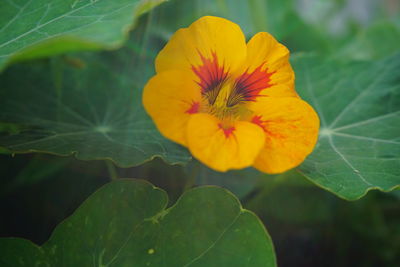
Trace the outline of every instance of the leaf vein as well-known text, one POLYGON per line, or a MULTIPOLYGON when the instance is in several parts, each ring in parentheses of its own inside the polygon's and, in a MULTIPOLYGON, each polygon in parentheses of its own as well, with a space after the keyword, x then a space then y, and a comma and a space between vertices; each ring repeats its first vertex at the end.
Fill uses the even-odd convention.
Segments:
POLYGON ((369 182, 367 181, 360 172, 356 169, 355 168, 348 160, 337 148, 334 144, 331 136, 329 136, 329 142, 332 148, 339 156, 353 171, 360 179, 362 181, 369 186, 374 186, 369 182))
POLYGON ((369 90, 372 88, 381 81, 381 79, 385 76, 388 65, 384 65, 383 69, 379 77, 374 80, 370 85, 359 93, 356 97, 351 100, 349 104, 345 107, 333 121, 330 125, 329 128, 333 128, 348 111, 358 102, 360 98, 361 98, 367 93, 369 93, 369 90))
POLYGON ((400 144, 400 142, 391 140, 381 139, 370 137, 354 135, 342 133, 333 132, 332 134, 343 137, 355 139, 369 141, 379 142, 393 144, 400 144))
POLYGON ((233 225, 235 223, 242 213, 239 211, 238 215, 234 218, 230 224, 226 227, 212 244, 207 248, 198 256, 194 258, 194 259, 183 266, 184 267, 186 267, 192 264, 198 260, 202 257, 215 246, 218 242, 225 234, 233 225))

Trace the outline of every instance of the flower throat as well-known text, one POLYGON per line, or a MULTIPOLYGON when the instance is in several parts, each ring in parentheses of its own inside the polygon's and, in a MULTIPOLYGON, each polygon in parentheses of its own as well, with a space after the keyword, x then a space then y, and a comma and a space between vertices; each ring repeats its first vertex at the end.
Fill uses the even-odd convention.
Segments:
POLYGON ((202 63, 198 66, 192 66, 192 71, 197 75, 200 81, 196 83, 200 86, 204 102, 203 105, 207 107, 206 110, 220 118, 235 117, 243 115, 246 109, 243 104, 250 101, 255 101, 256 98, 259 97, 262 90, 271 86, 270 79, 271 75, 275 72, 267 72, 267 70, 261 70, 265 63, 262 64, 251 72, 247 69, 235 77, 230 74, 229 70, 225 69, 224 64, 219 63, 216 53, 212 52, 210 58, 206 58, 200 52, 199 55, 202 63))

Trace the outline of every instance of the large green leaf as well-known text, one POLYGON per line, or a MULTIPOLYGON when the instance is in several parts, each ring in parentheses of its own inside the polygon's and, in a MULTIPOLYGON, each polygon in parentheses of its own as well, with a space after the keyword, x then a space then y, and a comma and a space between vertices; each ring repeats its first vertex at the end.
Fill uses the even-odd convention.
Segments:
POLYGON ((119 47, 127 37, 127 33, 139 15, 165 0, 115 0, 111 1, 85 0, 7 0, 0 2, 0 71, 9 62, 45 56, 67 51, 87 49, 114 48, 119 47))
POLYGON ((273 248, 270 237, 257 217, 249 211, 242 209, 237 199, 226 190, 216 187, 202 187, 188 191, 170 209, 165 209, 168 202, 166 193, 146 182, 129 179, 123 179, 107 185, 91 196, 76 212, 57 227, 50 238, 43 246, 39 247, 24 239, 8 238, 0 239, 0 248, 2 252, 1 266, 161 266, 276 266, 273 248))
POLYGON ((375 189, 386 191, 392 190, 400 185, 400 54, 380 61, 359 63, 341 63, 323 60, 316 56, 296 56, 293 61, 297 82, 296 87, 300 95, 313 105, 319 114, 321 121, 320 138, 315 150, 301 166, 300 171, 313 182, 345 199, 353 200, 362 197, 368 190, 375 189))
POLYGON ((152 73, 152 66, 144 56, 137 56, 131 48, 125 48, 118 51, 99 54, 82 55, 72 60, 68 58, 12 66, 0 75, 0 121, 20 125, 14 132, 0 134, 0 145, 6 148, 12 153, 44 152, 60 155, 74 155, 79 159, 89 160, 98 159, 110 159, 120 166, 125 167, 138 165, 155 157, 161 157, 169 163, 185 163, 191 158, 186 149, 162 137, 144 110, 141 103, 141 89, 144 83, 152 73), (71 65, 70 61, 80 63, 71 65))

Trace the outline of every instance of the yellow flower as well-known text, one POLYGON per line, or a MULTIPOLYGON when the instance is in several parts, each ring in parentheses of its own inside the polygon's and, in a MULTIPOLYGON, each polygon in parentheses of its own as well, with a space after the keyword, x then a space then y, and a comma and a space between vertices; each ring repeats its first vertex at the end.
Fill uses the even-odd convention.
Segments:
POLYGON ((299 165, 312 150, 316 143, 319 126, 319 119, 312 107, 299 98, 294 88, 294 73, 289 62, 289 50, 275 40, 270 34, 263 32, 258 33, 246 44, 244 36, 239 26, 223 18, 207 16, 201 18, 188 27, 178 30, 156 58, 156 75, 150 79, 144 89, 143 98, 144 107, 164 136, 188 148, 194 157, 215 170, 222 171, 252 166, 266 173, 280 173, 299 165))

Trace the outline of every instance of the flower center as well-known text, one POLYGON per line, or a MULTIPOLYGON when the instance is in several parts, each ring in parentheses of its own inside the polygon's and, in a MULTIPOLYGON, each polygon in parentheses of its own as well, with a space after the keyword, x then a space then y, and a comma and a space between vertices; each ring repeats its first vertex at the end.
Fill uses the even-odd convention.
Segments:
POLYGON ((198 66, 192 66, 192 70, 198 77, 200 81, 196 83, 200 86, 203 98, 202 108, 207 112, 213 114, 222 119, 225 119, 241 117, 249 113, 245 104, 250 101, 255 101, 257 97, 261 96, 261 91, 271 86, 270 79, 274 72, 268 72, 268 68, 264 68, 265 62, 253 70, 246 69, 241 75, 232 75, 226 67, 218 61, 217 53, 212 52, 210 59, 199 53, 200 58, 202 63, 198 66))

